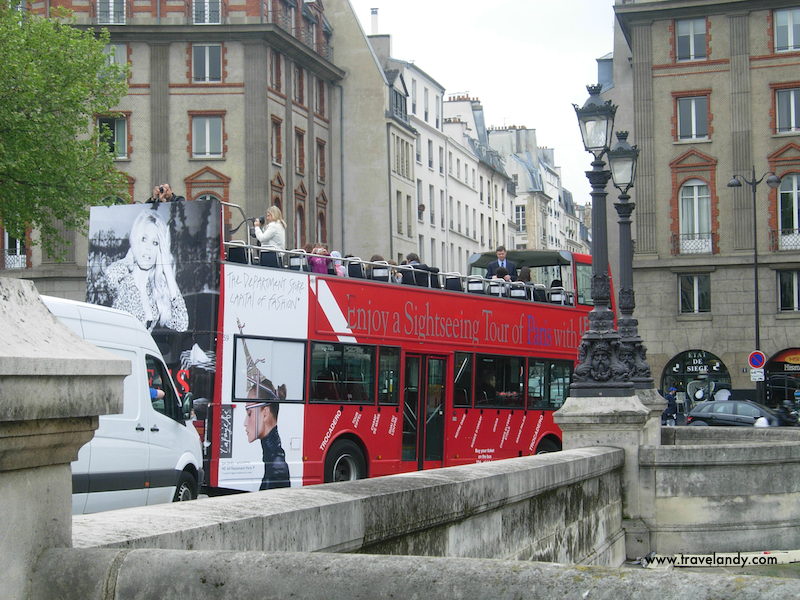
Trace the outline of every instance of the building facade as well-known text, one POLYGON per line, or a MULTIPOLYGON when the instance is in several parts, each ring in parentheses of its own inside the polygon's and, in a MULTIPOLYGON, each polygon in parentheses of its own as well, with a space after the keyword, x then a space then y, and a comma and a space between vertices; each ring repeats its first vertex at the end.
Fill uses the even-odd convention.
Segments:
POLYGON ((759 345, 767 356, 765 401, 772 403, 794 393, 800 368, 800 293, 800 80, 797 69, 800 52, 800 4, 780 0, 714 2, 694 0, 620 2, 614 9, 631 52, 632 102, 620 101, 620 112, 633 114, 633 138, 641 150, 635 187, 635 252, 634 273, 639 331, 645 341, 657 386, 663 390, 673 385, 690 396, 729 385, 740 396, 756 397, 747 355, 759 345), (734 173, 750 179, 754 170, 756 179, 772 171, 782 179, 778 190, 766 185, 727 187, 734 173))
MULTIPOLYGON (((128 94, 110 115, 97 115, 97 124, 107 126, 114 136, 109 146, 119 169, 128 176, 130 198, 140 203, 149 197, 154 186, 165 183, 189 200, 211 197, 240 205, 247 216, 263 215, 269 205, 279 205, 287 222, 287 246, 301 247, 308 242, 337 242, 342 238, 333 234, 341 195, 337 167, 341 151, 340 118, 342 69, 333 65, 333 30, 320 2, 280 0, 234 5, 215 0, 206 0, 176 4, 157 0, 96 0, 87 3, 30 1, 28 10, 46 17, 57 5, 73 10, 77 28, 102 27, 110 31, 109 60, 129 64, 128 94)), ((86 241, 74 232, 65 232, 74 244, 63 249, 66 264, 41 252, 38 246, 24 250, 16 240, 3 239, 14 257, 25 251, 25 269, 18 275, 34 279, 40 292, 84 299, 85 290, 86 241)), ((229 225, 236 225, 241 216, 231 213, 229 225)))

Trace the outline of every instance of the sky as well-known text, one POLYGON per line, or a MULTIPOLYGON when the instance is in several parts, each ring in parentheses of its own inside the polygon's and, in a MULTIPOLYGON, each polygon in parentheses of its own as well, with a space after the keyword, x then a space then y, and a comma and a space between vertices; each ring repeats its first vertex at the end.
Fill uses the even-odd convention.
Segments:
POLYGON ((415 64, 444 87, 446 96, 463 92, 482 102, 487 126, 524 126, 536 130, 538 145, 554 148, 556 165, 562 167, 562 185, 570 190, 578 203, 588 204, 590 187, 584 173, 590 169, 591 156, 583 148, 572 103, 582 105, 588 97, 586 86, 597 81, 597 59, 613 50, 613 0, 349 0, 366 34, 372 34, 370 8, 378 8, 378 34, 391 34, 392 56, 415 64))

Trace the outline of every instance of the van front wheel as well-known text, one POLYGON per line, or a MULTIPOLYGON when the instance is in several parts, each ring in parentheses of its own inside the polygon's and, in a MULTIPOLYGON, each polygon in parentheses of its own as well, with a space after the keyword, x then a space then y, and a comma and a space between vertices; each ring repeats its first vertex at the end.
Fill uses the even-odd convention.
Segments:
POLYGON ((192 500, 197 498, 197 487, 195 479, 188 473, 184 471, 182 472, 178 482, 173 500, 173 502, 186 501, 192 500))

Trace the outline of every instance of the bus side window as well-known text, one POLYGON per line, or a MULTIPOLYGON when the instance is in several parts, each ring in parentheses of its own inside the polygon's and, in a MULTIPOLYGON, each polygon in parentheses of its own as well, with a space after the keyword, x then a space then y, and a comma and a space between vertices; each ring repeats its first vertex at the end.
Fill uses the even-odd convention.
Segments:
POLYGON ((548 408, 545 396, 545 379, 546 375, 545 362, 541 360, 530 359, 528 365, 528 409, 541 409, 548 408))
POLYGON ((549 407, 553 409, 559 409, 564 403, 569 393, 569 389, 571 382, 571 376, 573 367, 571 362, 567 361, 553 361, 551 365, 549 383, 549 407))
POLYGON ((455 359, 453 397, 453 405, 457 407, 467 407, 471 406, 472 387, 472 354, 461 352, 455 352, 455 359))
POLYGON ((379 348, 379 355, 378 397, 379 404, 397 405, 399 397, 400 348, 379 348))

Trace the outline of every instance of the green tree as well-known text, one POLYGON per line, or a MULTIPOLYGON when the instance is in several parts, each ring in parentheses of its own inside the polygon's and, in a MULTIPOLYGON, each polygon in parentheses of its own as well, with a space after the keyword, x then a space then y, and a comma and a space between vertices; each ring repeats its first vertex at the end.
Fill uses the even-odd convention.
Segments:
POLYGON ((108 113, 126 93, 126 67, 109 64, 104 49, 109 40, 106 32, 82 31, 72 26, 69 19, 47 19, 16 10, 7 0, 0 0, 0 224, 15 238, 24 238, 27 229, 39 229, 42 245, 47 250, 53 250, 62 240, 58 233, 59 223, 68 229, 85 230, 89 206, 112 202, 117 197, 127 198, 127 179, 115 167, 108 143, 110 132, 97 130, 95 116, 108 113))

